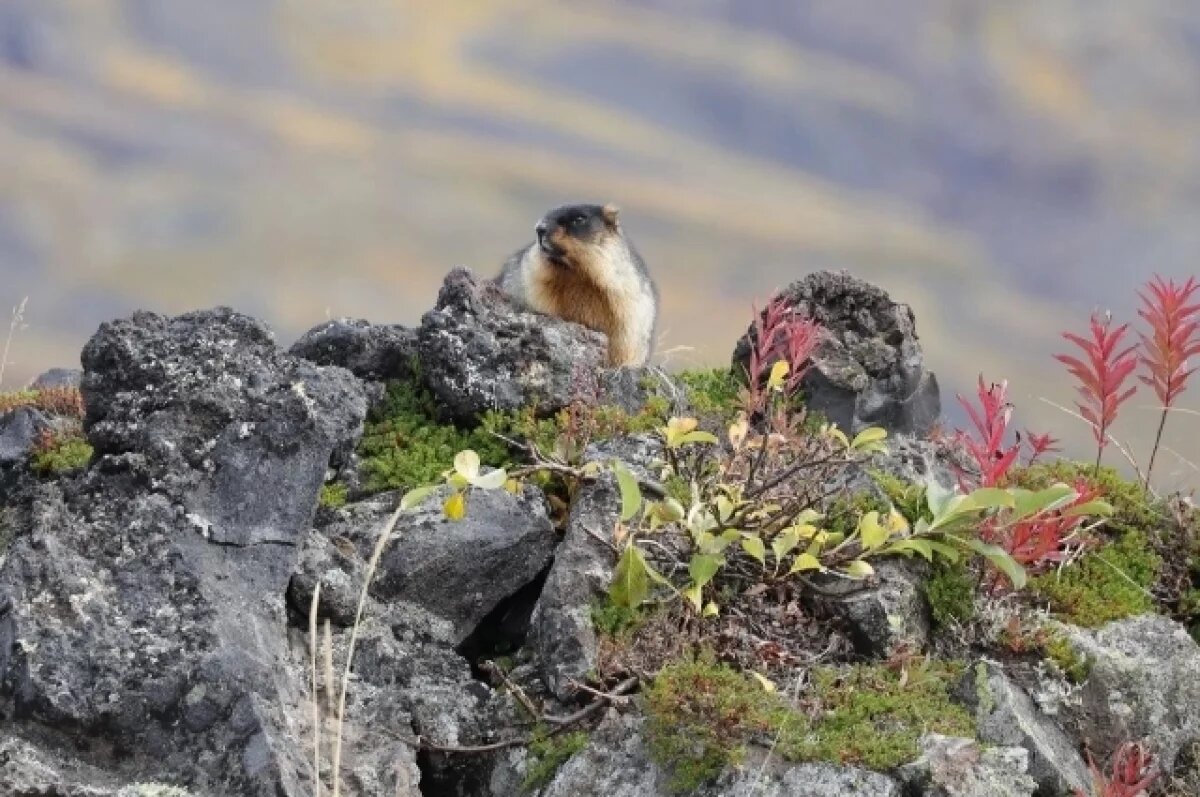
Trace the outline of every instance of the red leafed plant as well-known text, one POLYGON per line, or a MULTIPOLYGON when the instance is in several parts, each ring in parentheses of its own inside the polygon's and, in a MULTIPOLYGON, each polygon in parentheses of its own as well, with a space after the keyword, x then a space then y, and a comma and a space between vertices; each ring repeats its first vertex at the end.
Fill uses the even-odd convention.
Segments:
MULTIPOLYGON (((1114 754, 1111 761, 1109 774, 1101 771, 1089 755, 1089 766, 1093 782, 1094 797, 1142 797, 1159 778, 1153 755, 1143 742, 1126 742, 1114 754)), ((1088 797, 1083 790, 1075 789, 1076 797, 1088 797)))
POLYGON ((1200 303, 1189 304, 1200 285, 1193 276, 1181 285, 1172 280, 1165 281, 1157 275, 1145 287, 1145 292, 1138 292, 1143 306, 1137 311, 1150 327, 1150 334, 1140 333, 1142 345, 1141 361, 1149 373, 1140 379, 1153 389, 1162 408, 1162 414, 1145 476, 1147 488, 1169 410, 1185 388, 1188 379, 1195 369, 1188 369, 1188 359, 1200 355, 1200 303))
MULTIPOLYGON (((1005 441, 1013 407, 1007 400, 1007 382, 993 383, 987 388, 981 374, 978 379, 977 395, 980 407, 974 407, 960 393, 957 398, 969 417, 973 428, 971 433, 956 429, 955 439, 968 453, 978 472, 977 486, 992 487, 1001 483, 1016 460, 1020 451, 1020 439, 1008 445, 1005 441)), ((968 491, 966 474, 960 471, 958 475, 960 487, 968 491)))
POLYGON ((760 314, 755 307, 754 331, 748 370, 748 389, 744 397, 747 411, 752 417, 763 414, 771 396, 762 379, 765 368, 781 360, 787 362, 789 369, 783 385, 783 396, 790 398, 799 390, 800 383, 811 364, 811 357, 820 341, 820 325, 814 320, 797 315, 788 301, 783 296, 775 296, 760 314))
POLYGON ((1085 360, 1069 354, 1054 355, 1079 382, 1078 390, 1083 400, 1078 404, 1082 417, 1091 424, 1098 447, 1095 468, 1098 472, 1104 448, 1108 442, 1109 430, 1116 418, 1120 406, 1136 392, 1136 386, 1123 391, 1122 386, 1136 368, 1138 361, 1135 346, 1120 348, 1122 339, 1128 331, 1129 325, 1125 323, 1113 329, 1110 316, 1094 314, 1090 321, 1090 340, 1066 331, 1062 336, 1084 351, 1085 360))
MULTIPOLYGON (((1059 511, 1039 514, 1008 526, 995 526, 987 523, 979 532, 985 540, 999 545, 1027 570, 1034 572, 1045 569, 1049 565, 1063 561, 1068 557, 1073 535, 1077 533, 1085 521, 1085 516, 1067 514, 1070 509, 1087 504, 1100 498, 1101 491, 1085 479, 1079 479, 1074 486, 1078 497, 1059 511)), ((1084 539, 1074 543, 1075 549, 1086 543, 1084 539)))

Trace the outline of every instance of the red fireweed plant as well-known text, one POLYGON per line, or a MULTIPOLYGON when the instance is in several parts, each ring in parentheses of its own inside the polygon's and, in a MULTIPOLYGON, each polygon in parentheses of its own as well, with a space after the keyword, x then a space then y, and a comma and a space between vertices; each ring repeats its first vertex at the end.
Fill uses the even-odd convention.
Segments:
POLYGON ((971 421, 972 433, 956 430, 954 438, 966 451, 979 473, 976 479, 972 473, 971 478, 960 469, 958 475, 959 486, 966 492, 972 486, 967 482, 975 482, 978 487, 992 487, 1001 484, 1020 453, 1020 439, 1010 444, 1006 443, 1007 432, 1013 408, 1007 399, 1007 382, 993 383, 987 388, 981 374, 978 379, 977 395, 979 407, 975 407, 960 394, 956 397, 971 421))
POLYGON ((1150 327, 1150 335, 1139 332, 1142 348, 1140 360, 1149 374, 1140 377, 1141 381, 1152 388, 1158 399, 1162 412, 1153 447, 1144 478, 1147 490, 1169 412, 1175 401, 1184 390, 1188 379, 1195 369, 1188 369, 1188 360, 1200 354, 1200 303, 1189 303, 1200 286, 1195 277, 1190 277, 1184 284, 1178 284, 1173 280, 1166 281, 1156 275, 1138 295, 1142 303, 1138 313, 1150 327))
MULTIPOLYGON (((1113 754, 1109 774, 1101 771, 1089 754, 1089 767, 1093 783, 1093 797, 1142 797, 1161 775, 1156 769, 1154 756, 1143 742, 1126 742, 1113 754)), ((1075 797, 1088 797, 1082 789, 1075 789, 1075 797)))
POLYGON ((1120 348, 1122 339, 1130 329, 1128 323, 1112 328, 1110 315, 1093 314, 1090 321, 1090 340, 1069 332, 1063 332, 1063 337, 1077 346, 1084 352, 1084 359, 1068 354, 1054 355, 1079 382, 1078 391, 1082 398, 1078 405, 1081 415, 1091 425, 1098 447, 1094 471, 1098 474, 1104 448, 1108 442, 1110 429, 1116 418, 1120 406, 1136 392, 1136 386, 1123 391, 1122 386, 1139 364, 1135 346, 1120 348))
POLYGON ((811 358, 820 341, 821 326, 814 320, 797 315, 788 301, 783 296, 775 296, 761 313, 755 308, 754 335, 749 359, 748 387, 743 399, 750 417, 760 416, 766 410, 771 394, 761 379, 765 368, 780 360, 787 362, 789 370, 783 385, 783 395, 790 399, 798 392, 801 381, 811 366, 811 358))

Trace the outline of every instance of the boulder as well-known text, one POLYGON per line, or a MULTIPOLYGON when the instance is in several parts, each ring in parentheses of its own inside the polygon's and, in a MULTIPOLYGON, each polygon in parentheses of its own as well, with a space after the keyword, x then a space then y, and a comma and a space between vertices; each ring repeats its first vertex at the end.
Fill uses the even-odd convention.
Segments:
MULTIPOLYGON (((797 313, 821 323, 823 335, 801 387, 808 407, 821 413, 851 434, 873 425, 892 432, 926 436, 941 413, 940 396, 936 376, 927 370, 916 332, 914 316, 909 306, 893 301, 884 290, 842 272, 819 271, 811 274, 785 288, 779 295, 797 313)), ((734 348, 733 364, 740 374, 747 371, 754 332, 753 326, 734 348)))
POLYGON ((29 388, 33 390, 42 390, 60 388, 79 388, 82 377, 82 371, 78 369, 58 368, 51 368, 35 378, 29 388))
POLYGON ((278 352, 266 327, 245 316, 223 309, 170 318, 144 313, 103 325, 83 351, 86 429, 99 457, 87 472, 71 482, 39 484, 0 568, 0 588, 10 607, 0 622, 0 638, 15 641, 0 654, 0 742, 33 745, 25 760, 49 762, 44 770, 30 764, 23 769, 31 793, 102 794, 104 783, 170 782, 198 795, 310 795, 312 791, 308 722, 308 677, 303 659, 288 647, 284 597, 331 453, 358 434, 366 406, 356 379, 341 369, 324 369, 278 352))
POLYGON ((27 459, 41 433, 52 428, 50 420, 45 414, 35 408, 26 406, 16 408, 0 415, 0 467, 14 465, 27 459))
POLYGON ((975 663, 967 672, 955 690, 955 695, 975 712, 980 741, 999 746, 1024 748, 1029 754, 1029 772, 1044 794, 1072 793, 1078 788, 1087 793, 1091 782, 1088 769, 1074 744, 1053 720, 1039 712, 1032 699, 1008 677, 998 663, 985 659, 975 663))
POLYGON ((1062 710, 1073 733, 1090 748, 1098 760, 1107 759, 1123 742, 1150 739, 1162 770, 1171 772, 1181 751, 1200 742, 1200 647, 1181 624, 1159 615, 1145 615, 1117 621, 1095 630, 1061 626, 1077 655, 1086 658, 1090 671, 1075 701, 1064 703, 1062 710))
POLYGON ((875 574, 873 585, 863 587, 864 583, 831 576, 817 578, 821 593, 813 592, 808 599, 814 608, 838 618, 845 624, 857 653, 872 658, 885 659, 902 650, 913 652, 922 651, 928 642, 931 626, 928 606, 921 587, 929 572, 927 562, 917 558, 908 559, 893 558, 880 560, 874 564, 875 574))
POLYGON ((611 403, 635 410, 644 403, 645 395, 636 371, 604 369, 608 342, 602 334, 574 323, 522 309, 490 281, 480 282, 467 270, 459 268, 447 275, 434 309, 423 316, 416 345, 423 378, 453 419, 470 424, 489 410, 511 411, 531 405, 548 415, 579 399, 591 403, 611 403))
POLYGON ((926 797, 1032 797, 1037 787, 1036 781, 1027 774, 1029 755, 1025 749, 1018 747, 993 747, 983 748, 975 740, 929 734, 921 738, 922 755, 918 760, 901 768, 898 774, 910 792, 926 797))
POLYGON ((412 378, 416 354, 416 331, 399 325, 374 325, 364 319, 336 318, 315 326, 299 338, 289 350, 289 354, 323 366, 338 366, 346 369, 361 379, 369 381, 408 380, 412 378))

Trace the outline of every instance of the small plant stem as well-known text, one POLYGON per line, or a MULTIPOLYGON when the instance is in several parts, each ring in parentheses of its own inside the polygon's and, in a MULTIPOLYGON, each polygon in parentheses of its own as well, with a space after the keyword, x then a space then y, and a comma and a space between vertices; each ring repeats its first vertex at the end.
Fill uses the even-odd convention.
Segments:
POLYGON ((27 296, 13 309, 8 331, 2 352, 0 352, 0 385, 2 385, 6 368, 8 364, 11 347, 16 331, 20 328, 28 298, 27 296))
POLYGON ((313 793, 314 797, 321 797, 321 778, 320 773, 321 751, 321 714, 318 693, 318 630, 317 617, 321 585, 319 581, 315 585, 310 607, 309 618, 309 637, 311 676, 311 695, 313 730, 313 749, 314 753, 313 764, 313 793))
POLYGON ((348 645, 341 679, 332 765, 332 797, 340 797, 340 771, 344 724, 345 706, 349 680, 354 651, 370 584, 387 543, 404 509, 403 501, 381 529, 365 573, 348 645))
POLYGON ((1169 408, 1164 407, 1162 412, 1150 458, 1148 463, 1144 480, 1144 489, 1149 491, 1150 478, 1151 474, 1164 431, 1166 421, 1168 416, 1169 408))

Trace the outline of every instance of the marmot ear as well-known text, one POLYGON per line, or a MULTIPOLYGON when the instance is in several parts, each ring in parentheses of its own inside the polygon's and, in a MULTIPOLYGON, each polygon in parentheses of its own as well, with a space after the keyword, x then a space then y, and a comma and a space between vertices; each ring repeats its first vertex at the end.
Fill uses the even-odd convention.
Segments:
POLYGON ((603 206, 601 213, 607 225, 611 228, 615 230, 619 229, 619 208, 611 203, 603 206))

